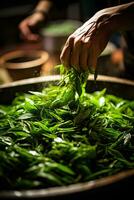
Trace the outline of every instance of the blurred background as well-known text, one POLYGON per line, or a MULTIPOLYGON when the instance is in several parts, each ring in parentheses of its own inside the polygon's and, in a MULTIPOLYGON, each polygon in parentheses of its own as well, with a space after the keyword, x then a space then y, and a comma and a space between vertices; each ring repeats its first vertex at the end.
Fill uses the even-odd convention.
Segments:
MULTIPOLYGON (((1 84, 17 80, 39 76, 44 76, 56 74, 60 74, 59 73, 58 69, 55 69, 54 66, 60 64, 59 56, 63 45, 69 35, 85 21, 91 17, 96 12, 102 8, 106 7, 108 5, 117 5, 117 2, 113 1, 108 1, 106 5, 106 1, 92 0, 88 1, 84 0, 78 1, 64 1, 63 6, 61 2, 55 6, 55 7, 49 15, 48 19, 40 24, 37 29, 31 30, 34 32, 38 32, 41 36, 38 41, 27 41, 22 38, 20 31, 18 27, 21 21, 31 14, 35 8, 39 1, 35 0, 5 0, 0 2, 0 29, 1 27, 0 36, 0 82, 1 84), (32 68, 29 70, 25 72, 26 68, 32 68), (18 70, 17 68, 22 68, 18 70)), ((123 70, 122 59, 123 61, 123 56, 121 48, 122 38, 118 32, 117 34, 113 35, 111 39, 106 48, 98 60, 98 73, 104 75, 115 76, 120 77, 123 70)))

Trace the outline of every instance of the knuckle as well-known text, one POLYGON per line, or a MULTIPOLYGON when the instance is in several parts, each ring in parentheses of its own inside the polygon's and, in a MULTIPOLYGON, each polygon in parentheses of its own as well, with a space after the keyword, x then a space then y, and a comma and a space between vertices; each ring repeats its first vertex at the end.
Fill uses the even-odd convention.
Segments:
POLYGON ((90 47, 91 45, 90 38, 89 37, 86 37, 82 38, 82 41, 85 46, 90 47))
POLYGON ((67 40, 67 42, 69 45, 72 44, 73 40, 74 42, 75 37, 72 35, 70 35, 67 40))
POLYGON ((83 43, 82 40, 81 40, 78 38, 77 37, 74 41, 74 46, 79 46, 83 43))

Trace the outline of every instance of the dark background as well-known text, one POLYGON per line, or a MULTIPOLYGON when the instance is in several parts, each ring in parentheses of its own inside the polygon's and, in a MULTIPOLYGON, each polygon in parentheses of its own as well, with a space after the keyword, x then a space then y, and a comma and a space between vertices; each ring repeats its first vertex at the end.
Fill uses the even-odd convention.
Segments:
MULTIPOLYGON (((32 12, 39 0, 1 0, 0 3, 0 48, 5 45, 8 45, 20 42, 24 42, 23 41, 20 36, 20 32, 18 28, 19 23, 32 12)), ((66 17, 77 19, 84 22, 88 19, 99 10, 106 7, 118 5, 118 4, 122 3, 131 2, 128 0, 78 0, 54 0, 54 3, 57 8, 57 13, 55 13, 55 16, 59 17, 60 14, 65 16, 64 13, 69 13, 69 16, 66 15, 66 17), (70 11, 67 11, 67 9, 70 5, 70 11)))
POLYGON ((36 0, 4 0, 0 1, 0 47, 12 43, 20 42, 20 34, 18 28, 18 26, 19 22, 27 16, 28 16, 30 12, 32 12, 33 9, 38 1, 36 0))

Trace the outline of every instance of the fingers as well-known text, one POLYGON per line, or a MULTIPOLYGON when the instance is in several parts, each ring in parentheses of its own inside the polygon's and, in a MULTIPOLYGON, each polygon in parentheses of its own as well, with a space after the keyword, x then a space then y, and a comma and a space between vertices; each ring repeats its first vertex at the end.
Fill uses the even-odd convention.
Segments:
POLYGON ((109 32, 106 25, 106 29, 105 31, 104 26, 98 24, 97 19, 97 15, 89 20, 82 26, 75 31, 69 38, 66 43, 61 54, 61 61, 65 66, 66 67, 73 67, 79 71, 84 71, 91 68, 95 69, 97 64, 97 59, 98 57, 104 49, 109 39, 109 34, 106 33, 109 32))
POLYGON ((72 47, 65 45, 61 53, 60 58, 60 59, 62 63, 65 67, 70 68, 70 56, 71 48, 72 47))
POLYGON ((82 45, 80 40, 78 39, 76 40, 75 40, 71 51, 71 55, 70 58, 71 62, 71 66, 78 70, 78 71, 82 70, 80 68, 80 55, 82 54, 81 49, 82 45))
POLYGON ((26 36, 30 34, 30 30, 28 26, 26 21, 22 21, 19 26, 19 30, 20 29, 22 34, 26 37, 28 37, 26 36))
POLYGON ((98 45, 94 36, 94 24, 91 24, 90 27, 93 30, 88 30, 87 32, 87 28, 86 26, 83 30, 83 27, 74 32, 68 39, 62 51, 61 56, 61 61, 65 67, 74 67, 76 70, 81 71, 85 71, 89 69, 90 68, 95 68, 96 66, 98 54, 99 50, 98 52, 99 47, 98 45))
POLYGON ((84 41, 79 37, 80 38, 76 37, 78 38, 74 40, 74 38, 69 38, 66 43, 63 49, 60 57, 61 59, 61 61, 65 67, 70 68, 68 67, 73 67, 77 70, 80 71, 84 71, 88 70, 88 68, 92 66, 91 46, 89 41, 87 42, 84 41))
POLYGON ((87 63, 88 69, 95 69, 97 64, 97 56, 96 52, 93 47, 89 50, 89 53, 87 63))
POLYGON ((21 31, 22 38, 30 41, 34 41, 38 40, 39 36, 36 34, 32 33, 32 32, 28 24, 26 23, 21 23, 19 27, 19 28, 21 31))
POLYGON ((92 51, 91 46, 89 41, 87 42, 83 42, 81 49, 81 53, 79 58, 79 62, 80 68, 84 71, 89 70, 87 69, 92 66, 87 63, 92 59, 91 54, 91 49, 92 51))
POLYGON ((73 46, 73 39, 74 41, 73 37, 69 37, 64 46, 60 56, 61 61, 65 67, 70 68, 71 66, 71 53, 73 46))
POLYGON ((31 16, 27 18, 20 23, 19 28, 21 32, 22 38, 30 41, 37 41, 39 39, 39 35, 34 33, 33 33, 31 29, 36 26, 36 25, 40 20, 41 22, 41 20, 38 15, 33 15, 31 18, 31 16))

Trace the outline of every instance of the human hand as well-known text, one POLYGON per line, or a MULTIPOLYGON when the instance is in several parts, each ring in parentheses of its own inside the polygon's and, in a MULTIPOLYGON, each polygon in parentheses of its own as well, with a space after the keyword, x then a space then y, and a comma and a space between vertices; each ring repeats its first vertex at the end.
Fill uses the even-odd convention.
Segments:
POLYGON ((31 16, 30 16, 25 19, 19 24, 19 28, 21 32, 22 38, 30 41, 37 41, 39 39, 39 35, 35 33, 32 32, 32 28, 35 28, 41 21, 46 20, 43 18, 45 18, 43 14, 44 13, 38 12, 33 13, 31 16))
POLYGON ((107 14, 101 14, 101 12, 99 12, 95 15, 85 23, 72 34, 70 35, 65 44, 61 53, 61 61, 65 67, 73 67, 77 69, 79 71, 83 71, 87 70, 92 67, 95 68, 97 63, 97 59, 106 46, 112 33, 112 25, 110 22, 111 15, 107 14))

